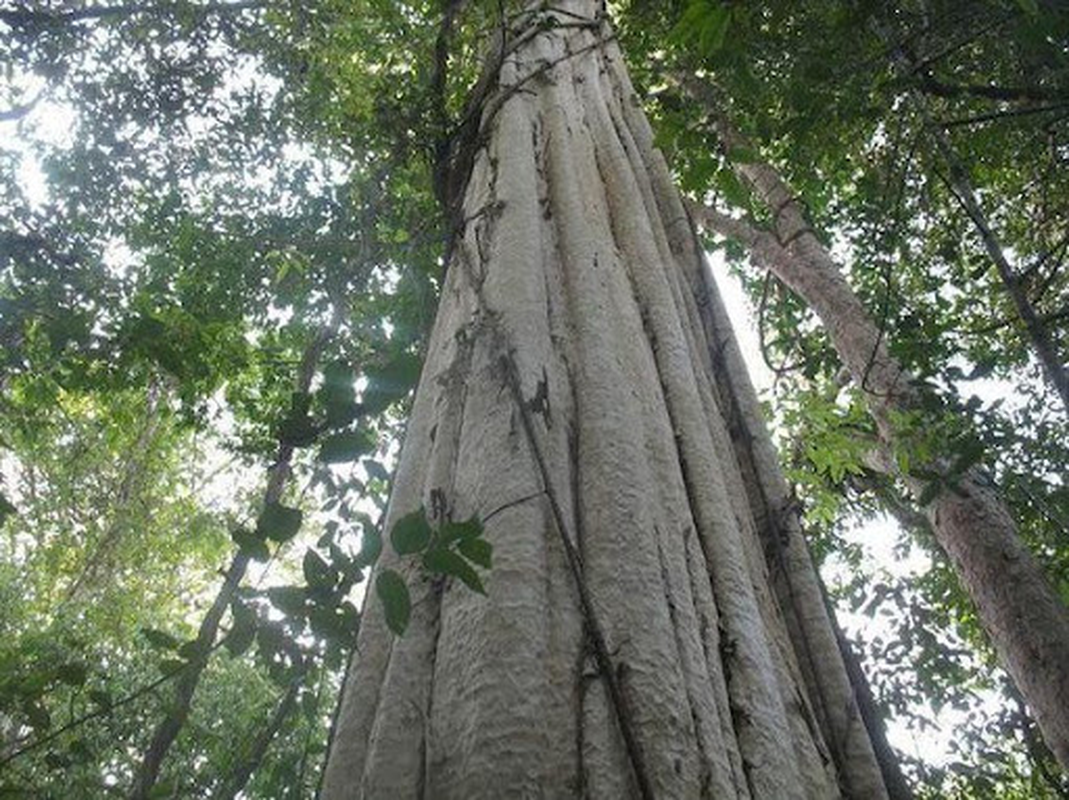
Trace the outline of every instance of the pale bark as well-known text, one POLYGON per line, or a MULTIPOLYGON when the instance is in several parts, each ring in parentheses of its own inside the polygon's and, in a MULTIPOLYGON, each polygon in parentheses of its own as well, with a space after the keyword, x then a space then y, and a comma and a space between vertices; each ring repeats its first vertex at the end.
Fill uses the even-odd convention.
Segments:
MULTIPOLYGON (((655 797, 660 798, 880 798, 886 794, 796 522, 783 504, 785 488, 729 329, 684 212, 605 26, 554 27, 536 12, 503 65, 482 117, 484 132, 463 200, 464 225, 447 276, 395 483, 387 523, 444 496, 448 516, 479 516, 495 549, 485 597, 420 574, 415 566, 385 553, 384 564, 407 573, 413 592, 413 617, 403 638, 390 635, 377 603, 369 603, 343 695, 321 793, 323 798, 655 797), (600 629, 623 701, 615 702, 586 633, 600 629), (561 535, 577 549, 581 563, 570 567, 561 535)), ((597 2, 577 0, 561 4, 570 21, 595 18, 597 2)))
MULTIPOLYGON (((955 489, 941 492, 926 509, 936 539, 951 558, 1004 665, 1029 704, 1048 744, 1063 766, 1069 767, 1069 612, 1047 580, 1042 568, 1018 537, 1014 521, 995 491, 974 469, 959 478, 955 489)), ((809 226, 797 197, 770 164, 750 159, 732 165, 773 215, 773 232, 763 231, 704 206, 692 205, 693 212, 707 228, 745 244, 757 264, 771 271, 818 313, 839 356, 861 389, 883 441, 892 446, 901 432, 894 424, 895 415, 920 408, 913 378, 889 352, 884 335, 847 282, 837 263, 809 226)), ((754 152, 751 144, 732 126, 717 102, 698 82, 688 82, 688 88, 712 109, 725 150, 754 152)), ((919 480, 903 474, 904 480, 918 497, 925 487, 919 480)), ((879 459, 885 472, 896 474, 895 460, 885 457, 879 459)), ((947 465, 921 465, 939 469, 947 465)))

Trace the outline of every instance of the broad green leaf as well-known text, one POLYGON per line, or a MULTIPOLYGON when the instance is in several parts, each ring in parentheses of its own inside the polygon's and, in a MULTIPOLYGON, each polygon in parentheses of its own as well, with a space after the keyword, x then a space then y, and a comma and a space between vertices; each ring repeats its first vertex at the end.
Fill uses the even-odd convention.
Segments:
POLYGON ((45 762, 48 767, 54 770, 64 770, 70 767, 72 763, 71 759, 65 755, 54 751, 50 751, 45 756, 45 762))
POLYGON ((3 525, 4 521, 10 516, 17 514, 17 508, 2 494, 0 494, 0 525, 3 525))
POLYGON ((406 352, 400 352, 385 366, 367 369, 369 383, 364 395, 364 406, 367 413, 374 414, 383 410, 392 403, 407 396, 418 380, 422 361, 416 356, 406 352))
POLYGON ((329 589, 333 587, 337 577, 337 573, 335 569, 326 563, 320 555, 313 549, 308 549, 305 553, 302 563, 302 570, 307 584, 312 587, 329 589))
POLYGON ((262 661, 269 663, 280 650, 284 647, 286 639, 285 633, 281 625, 276 621, 271 620, 257 626, 256 638, 259 656, 262 661))
POLYGON ((45 706, 40 703, 34 702, 23 705, 23 710, 31 726, 38 731, 48 729, 51 725, 51 716, 45 706))
POLYGON ((470 561, 482 567, 487 569, 491 568, 492 546, 489 542, 482 538, 463 538, 457 543, 457 548, 461 555, 462 555, 470 561))
POLYGON ((57 668, 56 674, 58 679, 64 683, 75 687, 82 686, 86 680, 88 675, 88 671, 85 664, 77 662, 68 662, 57 668))
POLYGON ((354 561, 354 567, 359 568, 369 567, 375 563, 381 553, 383 546, 382 536, 378 529, 372 525, 365 525, 363 529, 361 548, 354 561))
POLYGON ((323 374, 324 380, 320 393, 326 413, 326 425, 330 428, 339 428, 347 425, 359 416, 361 408, 355 401, 355 375, 348 363, 339 360, 332 362, 325 367, 323 374))
POLYGON ((248 650, 255 638, 258 618, 255 611, 242 603, 236 602, 231 604, 232 619, 231 628, 224 642, 225 646, 232 657, 238 657, 248 650))
POLYGON ((306 610, 306 595, 303 587, 293 586, 282 586, 268 588, 266 592, 268 598, 274 606, 288 616, 293 617, 300 617, 304 615, 306 610))
POLYGON ((150 628, 142 628, 141 633, 153 648, 160 650, 177 650, 181 643, 177 638, 163 631, 150 628))
POLYGON ((404 516, 394 524, 390 537, 393 548, 400 555, 408 555, 423 551, 431 541, 432 532, 426 518, 423 507, 404 516))
POLYGON ((270 549, 262 536, 242 528, 237 528, 232 533, 232 537, 239 549, 255 561, 264 562, 270 558, 270 549))
POLYGON ((450 543, 459 540, 477 538, 483 534, 483 526, 481 520, 474 516, 467 520, 459 522, 451 521, 445 522, 441 527, 440 535, 442 543, 450 543))
POLYGON ((279 503, 272 503, 265 506, 257 522, 257 531, 260 535, 280 543, 290 540, 300 529, 303 517, 302 512, 298 509, 287 507, 279 503))
POLYGON ((198 640, 194 639, 184 643, 178 648, 177 653, 180 657, 188 661, 192 661, 198 658, 203 654, 204 650, 198 640))
POLYGON ((296 417, 289 417, 280 424, 278 435, 281 441, 294 447, 305 447, 314 443, 318 435, 318 429, 311 417, 303 415, 296 417))
POLYGON ((318 457, 320 461, 327 463, 341 463, 354 461, 361 456, 373 451, 377 445, 375 437, 369 432, 365 430, 352 431, 333 434, 322 441, 318 457))
POLYGON ((473 590, 485 596, 486 591, 478 574, 464 558, 450 550, 438 548, 424 553, 423 564, 426 569, 433 573, 457 577, 473 590))
POLYGON ((106 710, 110 709, 113 703, 111 695, 106 691, 99 689, 90 689, 87 693, 89 700, 101 709, 106 710))
POLYGON ((188 663, 187 661, 176 659, 164 659, 159 663, 158 668, 161 673, 165 675, 172 675, 185 668, 188 663))
POLYGON ((366 459, 361 463, 369 477, 378 479, 384 481, 389 481, 390 475, 387 469, 379 461, 371 459, 366 459))
POLYGON ((398 636, 403 634, 409 622, 411 610, 410 596, 404 580, 397 572, 389 569, 383 569, 376 578, 376 592, 382 604, 387 625, 398 636))

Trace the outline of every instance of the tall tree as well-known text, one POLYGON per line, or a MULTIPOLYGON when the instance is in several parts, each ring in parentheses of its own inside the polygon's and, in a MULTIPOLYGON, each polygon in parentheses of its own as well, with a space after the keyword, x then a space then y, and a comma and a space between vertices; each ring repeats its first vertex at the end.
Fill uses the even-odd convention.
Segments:
POLYGON ((414 596, 405 636, 395 639, 385 612, 368 609, 336 723, 323 789, 324 798, 399 796, 780 797, 883 797, 888 793, 854 697, 803 541, 724 313, 601 9, 595 0, 573 0, 504 18, 458 137, 442 153, 447 159, 443 196, 458 224, 444 287, 391 498, 388 528, 422 507, 437 526, 478 516, 495 551, 484 598, 387 558, 382 565, 408 573, 414 596))

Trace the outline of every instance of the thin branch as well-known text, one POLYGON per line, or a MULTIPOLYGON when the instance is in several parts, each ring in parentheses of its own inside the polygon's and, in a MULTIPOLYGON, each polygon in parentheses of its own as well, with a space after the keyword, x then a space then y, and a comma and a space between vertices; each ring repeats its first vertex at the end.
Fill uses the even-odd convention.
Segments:
POLYGON ((938 80, 931 74, 926 72, 921 74, 915 86, 927 94, 948 99, 966 96, 1005 102, 1056 102, 1069 100, 1069 90, 1064 88, 1058 89, 1036 86, 1007 86, 972 84, 950 84, 938 80))
MULTIPOLYGON (((1001 242, 991 225, 979 202, 967 167, 956 151, 946 130, 948 123, 943 123, 936 118, 924 96, 916 96, 917 105, 926 125, 932 132, 936 148, 949 168, 949 177, 940 174, 973 224, 989 257, 996 267, 1004 288, 1010 298, 1031 342, 1032 348, 1043 367, 1048 379, 1060 396, 1065 407, 1069 412, 1069 372, 1059 357, 1048 331, 1039 318, 1034 307, 1025 292, 1018 275, 1008 260, 1001 242)), ((927 74, 925 65, 911 49, 901 44, 890 49, 892 66, 903 72, 927 74)), ((891 36, 880 24, 874 21, 873 27, 877 35, 886 42, 891 42, 891 36)), ((1019 109, 1017 115, 1063 107, 1069 104, 1019 109)), ((1015 114, 1009 110, 1006 115, 1015 114)))
POLYGON ((1001 110, 938 122, 938 127, 943 129, 978 124, 986 122, 1032 115, 1069 108, 1069 103, 1064 102, 1040 106, 1034 106, 1001 110))
MULTIPOLYGON (((158 724, 136 774, 131 800, 147 800, 158 778, 164 759, 187 719, 194 695, 207 662, 205 661, 183 674, 176 687, 174 699, 165 718, 158 724)), ((247 550, 238 550, 232 560, 216 598, 202 621, 196 641, 201 652, 210 650, 215 641, 221 620, 245 574, 251 558, 247 550)), ((296 382, 296 392, 308 393, 320 355, 340 322, 336 315, 332 321, 320 329, 305 348, 296 382)), ((279 501, 291 471, 290 467, 295 447, 290 443, 282 439, 263 497, 264 507, 279 501)))
POLYGON ((1024 290, 1018 276, 1008 260, 999 238, 991 226, 978 200, 966 167, 957 154, 945 131, 940 127, 932 127, 937 148, 949 167, 950 173, 946 179, 949 187, 973 224, 991 260, 995 265, 1005 290, 1009 296, 1049 380, 1060 396, 1065 407, 1069 412, 1069 375, 1055 348, 1053 341, 1024 290))
POLYGON ((230 777, 215 796, 217 800, 234 800, 243 790, 254 772, 262 762, 270 746, 284 723, 295 707, 300 688, 303 683, 303 673, 291 682, 286 692, 268 721, 258 732, 246 755, 238 763, 230 777))
POLYGON ((8 122, 20 120, 29 114, 37 105, 43 96, 43 91, 36 93, 33 99, 25 103, 18 104, 9 109, 0 112, 0 122, 8 122))
MULTIPOLYGON (((117 709, 125 706, 153 692, 161 686, 178 677, 192 666, 209 658, 210 652, 183 663, 180 667, 164 674, 160 677, 120 699, 74 719, 44 735, 31 740, 26 744, 15 749, 0 759, 0 767, 4 767, 16 758, 33 751, 55 740, 64 734, 92 720, 109 716, 117 709)), ((225 643, 225 638, 214 644, 213 651, 225 643)))

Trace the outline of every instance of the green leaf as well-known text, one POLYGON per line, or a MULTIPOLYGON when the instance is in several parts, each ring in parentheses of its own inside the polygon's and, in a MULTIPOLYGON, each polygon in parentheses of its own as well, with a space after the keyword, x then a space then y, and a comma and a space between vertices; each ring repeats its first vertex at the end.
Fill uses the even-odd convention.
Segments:
POLYGON ((165 659, 160 662, 158 666, 161 673, 168 676, 176 673, 185 668, 188 662, 177 659, 165 659))
POLYGON ((357 555, 353 563, 354 567, 358 569, 371 566, 376 562, 382 550, 383 546, 382 535, 373 525, 367 525, 364 527, 360 551, 357 555))
POLYGON ((92 750, 84 739, 79 738, 73 740, 69 746, 69 752, 78 759, 84 762, 90 760, 94 755, 92 750))
POLYGON ((192 661, 200 657, 204 651, 198 640, 194 639, 186 642, 179 647, 177 653, 183 660, 192 661))
POLYGON ((394 402, 407 396, 418 380, 422 363, 417 356, 402 351, 384 366, 366 370, 369 383, 364 395, 364 410, 370 414, 378 413, 394 402))
POLYGON ((374 451, 377 445, 377 441, 371 433, 365 430, 358 430, 334 434, 326 438, 321 445, 318 458, 325 463, 341 463, 354 461, 361 456, 374 451))
POLYGON ((466 558, 470 561, 488 570, 491 566, 492 550, 492 546, 489 542, 482 538, 464 538, 459 541, 457 545, 458 551, 466 558))
POLYGON ((955 448, 956 458, 948 471, 951 476, 959 476, 981 461, 984 456, 985 449, 983 443, 975 437, 968 437, 955 448))
POLYGON ((388 482, 390 477, 388 470, 378 461, 371 459, 365 459, 362 464, 369 477, 388 482))
POLYGON ((294 447, 306 447, 315 442, 319 431, 310 417, 286 418, 279 426, 278 437, 281 441, 294 447))
POLYGON ((86 665, 78 662, 68 662, 57 668, 56 674, 58 679, 64 683, 71 686, 78 687, 84 685, 87 678, 88 672, 86 665))
POLYGON ((305 553, 302 563, 302 570, 306 581, 310 587, 332 589, 337 578, 337 571, 324 561, 322 557, 313 549, 308 549, 305 553))
POLYGON ((258 618, 255 610, 241 602, 233 602, 231 606, 232 620, 231 629, 224 642, 225 647, 233 657, 239 657, 249 649, 256 635, 258 618))
POLYGON ((385 618, 388 626, 398 637, 403 634, 409 622, 411 610, 411 604, 408 589, 403 579, 396 571, 385 569, 378 574, 376 581, 376 592, 383 606, 385 618))
POLYGON ((237 528, 232 533, 232 538, 242 552, 252 559, 261 562, 269 561, 270 555, 270 551, 262 536, 243 528, 237 528))
POLYGON ((17 508, 2 494, 0 494, 0 525, 2 525, 8 517, 17 514, 17 508))
POLYGON ((259 626, 256 635, 260 658, 269 663, 277 652, 281 650, 285 643, 286 637, 282 627, 278 622, 270 621, 259 626))
POLYGON ((46 754, 44 759, 47 766, 54 770, 59 770, 69 768, 72 763, 71 759, 65 755, 51 751, 46 754))
POLYGON ((266 505, 257 522, 257 531, 260 535, 280 543, 290 540, 300 529, 303 517, 302 512, 298 509, 287 507, 279 503, 271 503, 266 505))
POLYGON ((327 640, 339 642, 344 645, 349 645, 355 638, 359 624, 359 613, 351 603, 346 602, 340 607, 317 607, 309 614, 309 621, 313 632, 327 640))
POLYGON ((463 557, 452 551, 439 548, 425 552, 423 559, 423 565, 429 572, 457 577, 473 590, 486 596, 486 591, 478 574, 463 557))
POLYGON ((270 587, 266 593, 268 598, 274 606, 288 616, 293 617, 304 617, 306 609, 306 595, 303 587, 293 586, 270 587))
POLYGON ((431 529, 426 519, 423 507, 404 516, 395 523, 391 532, 391 543, 395 551, 401 556, 417 553, 423 551, 429 543, 432 535, 431 529))
POLYGON ((31 727, 38 731, 46 729, 51 726, 51 717, 47 709, 40 703, 35 702, 24 704, 23 710, 31 727))
POLYGON ((90 689, 87 693, 89 700, 98 707, 103 710, 107 710, 111 708, 113 703, 111 695, 106 691, 98 689, 90 689))
POLYGON ((346 362, 338 360, 327 365, 324 370, 324 381, 320 393, 326 413, 326 425, 330 428, 341 428, 351 423, 361 412, 361 406, 355 402, 355 373, 346 362))
POLYGON ((440 534, 443 542, 448 543, 459 540, 477 538, 481 536, 484 530, 482 523, 478 518, 474 516, 466 521, 459 522, 449 521, 442 525, 440 534))
POLYGON ((141 633, 153 648, 159 650, 177 650, 180 645, 180 641, 173 636, 163 631, 150 628, 142 628, 141 633))

